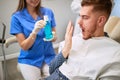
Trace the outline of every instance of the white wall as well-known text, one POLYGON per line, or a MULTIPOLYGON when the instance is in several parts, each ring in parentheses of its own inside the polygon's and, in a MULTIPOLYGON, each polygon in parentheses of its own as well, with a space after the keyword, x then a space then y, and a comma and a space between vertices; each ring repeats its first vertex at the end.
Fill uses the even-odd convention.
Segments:
MULTIPOLYGON (((18 1, 19 0, 0 0, 0 20, 6 24, 6 31, 5 38, 7 38, 11 36, 9 33, 10 25, 10 18, 11 14, 15 11, 18 1)), ((15 45, 11 45, 9 48, 5 49, 5 53, 8 54, 9 54, 19 51, 19 47, 18 44, 13 44, 15 45)), ((2 51, 0 46, 0 56, 1 54, 2 56, 2 52, 1 51, 2 51)), ((1 33, 1 28, 0 31, 1 33)), ((0 25, 0 27, 1 27, 1 26, 0 25)), ((0 37, 1 37, 1 36, 0 35, 0 37)))
MULTIPOLYGON (((43 6, 51 8, 53 10, 55 17, 57 26, 56 27, 58 38, 58 40, 54 43, 57 43, 63 40, 64 38, 65 31, 68 21, 70 20, 74 21, 75 20, 75 16, 72 12, 70 8, 70 3, 71 5, 72 0, 42 0, 42 4, 43 6)), ((7 28, 5 36, 5 38, 7 38, 11 36, 9 33, 10 25, 10 17, 12 13, 16 10, 17 6, 19 0, 0 0, 0 20, 6 24, 7 28)), ((10 47, 6 49, 5 47, 5 50, 6 54, 10 54, 16 52, 18 52, 20 47, 19 46, 17 43, 16 44, 10 45, 10 47)), ((1 49, 0 47, 0 55, 2 54, 1 49)))

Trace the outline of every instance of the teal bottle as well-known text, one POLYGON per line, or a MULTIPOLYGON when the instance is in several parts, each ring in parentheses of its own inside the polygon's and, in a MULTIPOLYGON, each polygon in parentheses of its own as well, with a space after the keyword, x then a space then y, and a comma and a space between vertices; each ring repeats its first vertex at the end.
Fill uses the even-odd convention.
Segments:
POLYGON ((45 32, 45 36, 44 40, 47 41, 51 41, 53 38, 52 32, 51 25, 49 21, 48 16, 44 16, 44 20, 46 21, 46 24, 44 28, 45 32))

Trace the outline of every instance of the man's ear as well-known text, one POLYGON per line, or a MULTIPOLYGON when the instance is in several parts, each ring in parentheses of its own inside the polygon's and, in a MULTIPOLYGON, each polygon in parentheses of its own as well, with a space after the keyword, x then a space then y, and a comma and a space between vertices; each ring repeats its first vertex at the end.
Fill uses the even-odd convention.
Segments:
POLYGON ((99 20, 97 21, 99 26, 104 26, 104 24, 105 24, 107 19, 106 18, 105 16, 101 16, 97 19, 99 20))

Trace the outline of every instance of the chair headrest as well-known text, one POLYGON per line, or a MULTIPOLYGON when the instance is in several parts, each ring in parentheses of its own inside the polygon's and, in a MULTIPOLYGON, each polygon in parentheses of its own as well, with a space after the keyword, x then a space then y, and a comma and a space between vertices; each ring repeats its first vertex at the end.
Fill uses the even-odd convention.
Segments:
POLYGON ((108 33, 109 37, 117 41, 118 42, 120 42, 120 18, 115 16, 110 16, 110 17, 105 25, 104 30, 104 31, 108 33))

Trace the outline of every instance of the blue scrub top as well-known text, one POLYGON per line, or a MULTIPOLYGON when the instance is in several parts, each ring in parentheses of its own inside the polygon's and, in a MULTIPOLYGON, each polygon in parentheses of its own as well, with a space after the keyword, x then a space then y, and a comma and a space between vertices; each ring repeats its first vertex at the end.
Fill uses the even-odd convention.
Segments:
MULTIPOLYGON (((52 42, 46 42, 42 39, 45 37, 44 30, 44 28, 42 28, 38 33, 36 39, 34 43, 30 49, 25 51, 26 50, 21 49, 20 52, 20 54, 18 58, 18 62, 20 63, 27 64, 39 67, 42 67, 43 62, 47 63, 49 66, 50 61, 55 57, 55 53, 53 47, 52 42)), ((34 27, 35 22, 42 19, 41 17, 38 17, 37 20, 34 20, 32 17, 28 12, 26 8, 21 11, 19 11, 13 14, 11 18, 11 23, 10 34, 15 35, 21 33, 23 33, 27 39, 28 35, 29 36, 32 31, 34 27)), ((56 26, 54 15, 51 9, 47 8, 41 7, 41 11, 43 15, 48 15, 49 20, 51 24, 51 26, 52 28, 56 26)))

